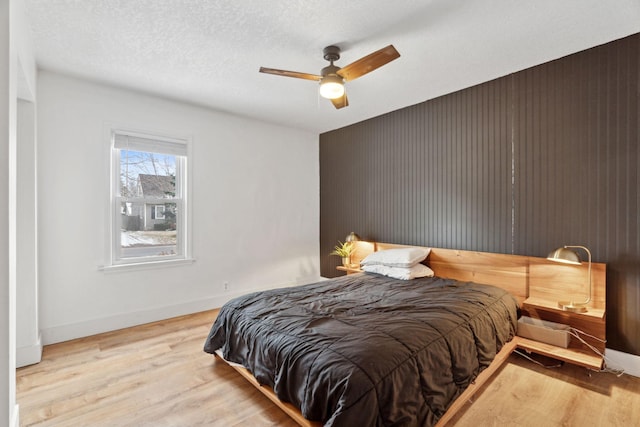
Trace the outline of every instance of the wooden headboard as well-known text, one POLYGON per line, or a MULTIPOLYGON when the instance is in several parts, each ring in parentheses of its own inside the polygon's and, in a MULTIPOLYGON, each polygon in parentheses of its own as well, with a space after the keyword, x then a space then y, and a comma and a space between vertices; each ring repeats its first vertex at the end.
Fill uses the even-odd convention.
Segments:
MULTIPOLYGON (((505 254, 437 248, 431 248, 431 252, 425 263, 440 277, 498 286, 510 292, 522 305, 525 299, 533 298, 551 301, 568 300, 577 295, 587 295, 588 291, 587 275, 588 271, 587 262, 577 267, 552 262, 544 258, 505 254)), ((592 300, 589 306, 597 311, 604 311, 606 302, 606 264, 592 263, 592 300)), ((356 243, 356 250, 352 256, 352 262, 357 263, 372 252, 380 250, 407 247, 412 246, 387 243, 360 242, 356 243)))

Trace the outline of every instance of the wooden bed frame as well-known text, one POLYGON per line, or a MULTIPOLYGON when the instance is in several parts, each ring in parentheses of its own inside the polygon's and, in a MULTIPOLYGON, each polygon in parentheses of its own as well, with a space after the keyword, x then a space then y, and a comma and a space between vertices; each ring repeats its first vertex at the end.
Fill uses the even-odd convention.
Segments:
MULTIPOLYGON (((545 313, 544 318, 576 327, 598 338, 589 342, 603 353, 605 334, 605 264, 592 263, 592 298, 587 315, 570 315, 555 307, 556 301, 571 299, 572 295, 586 295, 587 265, 572 267, 551 262, 543 258, 449 249, 433 248, 426 262, 438 277, 492 285, 505 289, 517 299, 524 314, 540 318, 539 310, 545 313)), ((513 340, 503 346, 489 367, 482 371, 475 380, 452 404, 435 426, 445 426, 482 386, 504 363, 517 347, 594 369, 600 369, 603 359, 579 342, 572 344, 572 348, 566 349, 539 343, 516 336, 513 340)), ((250 372, 241 366, 229 363, 238 372, 300 425, 304 427, 321 427, 322 423, 306 420, 295 406, 278 399, 271 387, 260 385, 250 372)), ((369 254, 375 251, 412 246, 386 243, 357 242, 356 250, 352 257, 352 262, 357 263, 369 254)), ((224 360, 216 353, 217 358, 224 360)))

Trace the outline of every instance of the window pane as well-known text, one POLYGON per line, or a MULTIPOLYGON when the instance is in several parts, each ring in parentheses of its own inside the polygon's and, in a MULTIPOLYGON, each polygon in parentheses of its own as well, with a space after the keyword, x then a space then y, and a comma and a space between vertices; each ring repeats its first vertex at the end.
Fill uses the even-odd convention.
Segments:
POLYGON ((121 210, 122 220, 120 258, 128 258, 158 256, 173 256, 177 254, 177 234, 176 225, 177 203, 164 203, 161 199, 153 202, 121 202, 121 210))
POLYGON ((120 150, 120 195, 125 198, 172 198, 176 196, 176 156, 149 152, 126 150, 120 150))

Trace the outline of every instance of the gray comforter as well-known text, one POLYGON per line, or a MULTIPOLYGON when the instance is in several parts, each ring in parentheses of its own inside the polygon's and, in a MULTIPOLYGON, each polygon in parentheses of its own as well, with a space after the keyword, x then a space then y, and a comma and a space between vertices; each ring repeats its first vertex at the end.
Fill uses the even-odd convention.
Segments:
POLYGON ((435 278, 402 281, 371 274, 357 274, 309 285, 265 291, 236 298, 223 306, 206 340, 204 351, 211 353, 220 348, 225 359, 246 366, 260 383, 271 386, 279 398, 298 407, 308 420, 322 421, 326 426, 427 426, 435 424, 451 403, 492 360, 501 347, 515 335, 517 320, 517 303, 506 291, 495 287, 435 278))

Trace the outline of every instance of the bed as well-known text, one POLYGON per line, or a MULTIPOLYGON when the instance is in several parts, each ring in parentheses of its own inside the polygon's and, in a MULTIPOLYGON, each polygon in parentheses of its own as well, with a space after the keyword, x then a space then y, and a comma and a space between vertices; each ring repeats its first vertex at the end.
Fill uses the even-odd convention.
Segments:
MULTIPOLYGON (((302 425, 348 426, 357 425, 366 426, 389 425, 417 426, 442 424, 505 359, 515 347, 518 311, 528 292, 531 258, 525 257, 433 248, 427 262, 436 275, 412 280, 399 280, 375 274, 359 273, 309 285, 254 293, 234 299, 222 307, 205 343, 205 351, 216 354, 235 368, 302 425)), ((406 246, 378 244, 372 247, 359 248, 358 260, 372 252, 406 246)))

